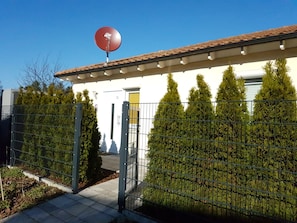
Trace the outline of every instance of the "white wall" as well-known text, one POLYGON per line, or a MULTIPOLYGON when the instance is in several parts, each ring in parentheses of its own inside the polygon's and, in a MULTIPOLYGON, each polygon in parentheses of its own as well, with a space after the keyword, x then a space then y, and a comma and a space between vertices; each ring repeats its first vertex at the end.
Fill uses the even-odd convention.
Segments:
POLYGON ((12 111, 12 105, 14 104, 18 94, 18 90, 14 89, 4 89, 2 93, 2 111, 0 111, 1 117, 1 119, 5 119, 7 116, 11 115, 12 111))
POLYGON ((296 89, 297 87, 297 58, 291 58, 287 59, 287 64, 289 68, 289 71, 288 72, 292 80, 293 84, 295 87, 296 89))
MULTIPOLYGON (((105 143, 107 153, 112 147, 112 143, 115 143, 118 151, 120 146, 121 112, 122 102, 128 99, 125 89, 140 88, 140 103, 158 103, 167 91, 167 74, 160 74, 148 76, 104 81, 81 84, 74 84, 73 88, 74 92, 84 91, 84 89, 88 89, 91 97, 98 108, 98 123, 100 132, 106 138, 101 143, 101 145, 105 143), (111 103, 115 103, 114 140, 109 140, 111 117, 111 103)), ((227 69, 228 65, 215 67, 172 73, 174 79, 178 84, 178 89, 180 96, 182 102, 186 102, 188 98, 190 89, 197 86, 196 77, 198 74, 202 74, 206 83, 210 86, 212 96, 212 100, 215 100, 218 88, 222 80, 223 72, 227 69)), ((253 75, 251 74, 263 73, 263 68, 267 61, 262 61, 258 62, 237 64, 232 64, 235 72, 238 76, 253 75)), ((287 64, 289 68, 289 75, 291 76, 293 84, 297 87, 297 58, 287 58, 287 64)), ((151 126, 146 126, 146 128, 151 128, 151 126)))

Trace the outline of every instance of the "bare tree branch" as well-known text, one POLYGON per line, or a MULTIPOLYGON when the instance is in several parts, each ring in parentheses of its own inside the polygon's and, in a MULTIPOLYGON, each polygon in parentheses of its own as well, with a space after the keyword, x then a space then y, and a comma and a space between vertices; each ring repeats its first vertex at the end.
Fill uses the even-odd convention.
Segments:
POLYGON ((25 65, 24 69, 23 70, 22 77, 19 83, 22 87, 32 86, 38 89, 35 89, 41 91, 46 91, 47 87, 51 84, 53 84, 57 86, 63 87, 64 84, 57 78, 54 77, 54 75, 57 71, 61 70, 61 65, 57 59, 54 63, 53 61, 53 63, 49 61, 49 56, 45 56, 44 58, 38 58, 30 63, 25 65))

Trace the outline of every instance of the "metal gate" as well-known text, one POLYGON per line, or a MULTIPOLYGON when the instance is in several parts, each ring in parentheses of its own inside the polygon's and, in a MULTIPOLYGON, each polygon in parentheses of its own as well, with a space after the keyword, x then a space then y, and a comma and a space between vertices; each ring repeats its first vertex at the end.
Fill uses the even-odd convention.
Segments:
POLYGON ((138 178, 138 170, 139 166, 138 159, 139 135, 139 111, 130 109, 130 102, 124 102, 122 108, 122 136, 121 140, 120 161, 119 198, 118 196, 119 208, 120 212, 121 211, 126 208, 127 200, 133 200, 133 197, 138 198, 132 195, 137 189, 139 185, 138 178), (131 122, 131 117, 137 119, 131 122), (131 114, 132 111, 135 114, 131 114))
POLYGON ((143 190, 146 186, 145 179, 148 167, 148 160, 146 156, 148 150, 147 147, 147 143, 149 132, 152 127, 153 115, 157 109, 158 103, 151 104, 136 103, 124 102, 122 106, 122 121, 121 138, 120 161, 119 191, 118 197, 119 211, 127 210, 130 211, 134 211, 143 206, 143 190))

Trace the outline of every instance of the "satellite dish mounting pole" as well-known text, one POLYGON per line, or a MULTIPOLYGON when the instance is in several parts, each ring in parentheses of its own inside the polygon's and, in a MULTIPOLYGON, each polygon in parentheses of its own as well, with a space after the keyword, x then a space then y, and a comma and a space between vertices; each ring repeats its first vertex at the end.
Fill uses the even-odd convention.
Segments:
POLYGON ((109 53, 110 52, 106 51, 106 63, 110 62, 109 61, 109 53))

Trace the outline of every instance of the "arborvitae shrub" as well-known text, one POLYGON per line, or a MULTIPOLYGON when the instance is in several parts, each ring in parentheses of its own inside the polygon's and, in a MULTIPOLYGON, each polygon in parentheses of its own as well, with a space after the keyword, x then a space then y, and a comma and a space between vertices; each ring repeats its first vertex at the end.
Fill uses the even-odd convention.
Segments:
POLYGON ((101 166, 102 162, 99 153, 99 147, 100 133, 98 132, 97 121, 95 110, 86 90, 81 97, 75 98, 72 90, 59 88, 53 85, 48 86, 47 92, 39 92, 35 91, 37 84, 35 88, 31 86, 27 87, 26 90, 20 89, 20 93, 17 99, 17 108, 24 114, 23 119, 24 124, 22 130, 24 133, 21 140, 23 141, 22 145, 16 145, 23 150, 20 157, 24 162, 24 164, 35 170, 39 170, 41 174, 46 175, 50 173, 56 177, 61 177, 61 172, 63 175, 61 180, 65 183, 71 183, 71 178, 65 176, 72 174, 72 169, 74 126, 74 121, 75 109, 74 102, 82 103, 83 107, 83 113, 81 131, 81 143, 80 148, 81 158, 79 168, 79 179, 84 182, 96 180, 101 174, 101 166), (52 170, 49 173, 48 169, 52 170))
POLYGON ((245 100, 245 88, 243 79, 236 80, 232 66, 224 72, 223 79, 218 91, 214 119, 210 99, 210 93, 202 77, 197 76, 198 90, 191 89, 188 106, 184 116, 177 92, 177 85, 172 79, 172 75, 168 76, 168 91, 159 104, 149 138, 149 164, 146 179, 147 186, 144 190, 144 204, 151 203, 181 210, 201 211, 205 214, 209 213, 226 216, 230 214, 239 213, 243 215, 260 215, 283 219, 295 222, 297 214, 297 192, 296 173, 297 151, 296 92, 287 73, 286 60, 276 60, 274 67, 272 63, 267 63, 263 80, 263 85, 256 98, 250 118, 245 100), (208 127, 205 120, 212 120, 212 124, 208 127))
MULTIPOLYGON (((26 91, 21 90, 19 96, 17 97, 21 98, 17 100, 17 103, 19 103, 19 105, 27 105, 18 110, 19 112, 23 112, 24 116, 20 113, 20 116, 17 117, 23 116, 24 125, 22 125, 22 129, 24 133, 22 140, 24 141, 22 148, 21 159, 25 160, 26 164, 30 167, 32 168, 36 167, 37 163, 36 156, 37 152, 38 152, 36 148, 37 143, 36 134, 38 134, 38 127, 31 125, 34 123, 39 121, 36 118, 36 116, 38 109, 37 105, 40 103, 39 97, 40 95, 35 93, 34 89, 33 88, 29 86, 26 90, 26 91)), ((17 125, 18 128, 21 125, 17 125)))
POLYGON ((239 197, 242 192, 240 191, 241 185, 246 182, 243 164, 246 162, 245 139, 245 131, 244 131, 247 119, 247 110, 242 82, 236 79, 232 66, 229 66, 224 72, 222 81, 219 87, 217 95, 215 131, 215 147, 213 167, 213 175, 216 182, 216 191, 217 195, 215 198, 216 202, 221 203, 230 204, 235 206, 239 206, 241 201, 240 201, 239 197))
POLYGON ((76 101, 83 104, 83 112, 81 134, 80 167, 79 172, 79 176, 81 181, 87 181, 94 180, 98 179, 101 175, 101 169, 102 161, 99 155, 99 149, 100 134, 98 130, 97 120, 96 115, 95 109, 88 95, 88 91, 86 89, 82 94, 80 93, 76 96, 76 101))
POLYGON ((177 88, 177 83, 172 79, 172 75, 168 74, 168 81, 167 92, 161 100, 159 104, 154 118, 153 125, 154 126, 151 130, 149 137, 148 145, 149 149, 148 154, 149 164, 146 179, 148 186, 145 190, 144 195, 144 199, 149 202, 152 202, 159 205, 163 205, 168 207, 181 208, 182 198, 176 192, 180 190, 183 185, 183 177, 179 174, 183 172, 184 165, 183 167, 184 162, 181 158, 181 154, 183 154, 183 147, 181 138, 182 132, 182 120, 184 116, 183 106, 182 106, 177 88), (171 187, 171 191, 167 190, 171 187))
MULTIPOLYGON (((209 190, 209 180, 211 177, 211 163, 213 152, 213 139, 214 131, 213 127, 214 113, 213 106, 211 100, 211 93, 209 87, 205 82, 202 75, 197 75, 197 89, 193 88, 190 91, 188 101, 188 106, 185 112, 184 133, 185 133, 184 140, 184 144, 187 149, 183 155, 187 157, 187 161, 185 167, 187 170, 187 174, 192 177, 187 182, 186 188, 190 189, 189 193, 195 195, 193 199, 202 200, 209 199, 208 188, 209 190)), ((195 203, 193 200, 192 205, 192 209, 195 210, 195 203)))
POLYGON ((272 62, 268 62, 265 67, 265 73, 262 86, 256 97, 252 119, 251 128, 250 144, 252 145, 250 151, 250 165, 255 167, 252 171, 250 181, 250 186, 256 190, 253 193, 262 198, 251 201, 254 209, 263 211, 268 214, 281 217, 295 221, 297 214, 296 208, 297 204, 296 197, 297 197, 296 176, 297 169, 296 165, 297 161, 297 133, 296 120, 297 116, 296 103, 296 91, 287 72, 286 59, 277 59, 274 64, 272 62), (269 191, 269 193, 264 193, 258 191, 269 191))

